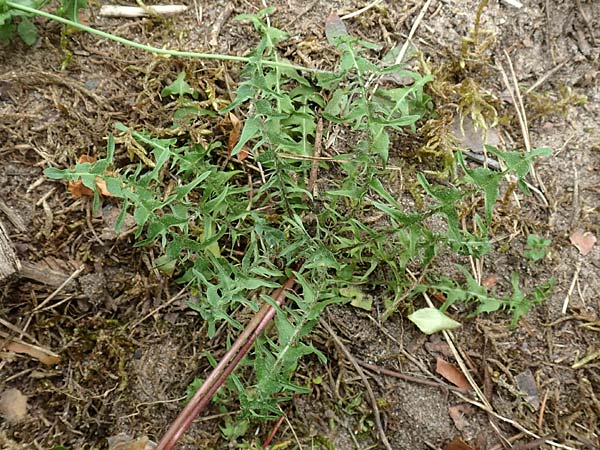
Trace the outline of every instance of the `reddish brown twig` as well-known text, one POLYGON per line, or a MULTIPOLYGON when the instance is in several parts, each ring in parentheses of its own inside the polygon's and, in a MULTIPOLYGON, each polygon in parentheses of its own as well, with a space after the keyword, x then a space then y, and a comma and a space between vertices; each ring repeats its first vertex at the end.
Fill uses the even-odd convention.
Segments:
POLYGON ((285 416, 281 416, 277 421, 268 436, 264 441, 262 445, 263 448, 268 448, 275 436, 285 418, 285 416))
MULTIPOLYGON (((158 444, 155 450, 171 450, 179 439, 191 425, 193 421, 202 411, 210 401, 212 397, 250 348, 258 336, 277 312, 269 303, 265 303, 247 325, 243 332, 237 339, 194 396, 171 425, 158 444)), ((286 292, 293 287, 295 279, 292 275, 282 286, 274 292, 272 296, 277 305, 281 305, 285 298, 286 292)))

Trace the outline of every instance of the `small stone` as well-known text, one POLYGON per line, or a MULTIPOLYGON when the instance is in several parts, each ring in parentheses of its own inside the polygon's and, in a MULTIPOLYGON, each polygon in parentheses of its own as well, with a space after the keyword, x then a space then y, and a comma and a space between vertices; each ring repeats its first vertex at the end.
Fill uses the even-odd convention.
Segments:
POLYGON ((22 394, 20 390, 16 389, 6 389, 0 396, 0 414, 8 423, 16 423, 21 421, 27 417, 27 401, 28 397, 22 394))

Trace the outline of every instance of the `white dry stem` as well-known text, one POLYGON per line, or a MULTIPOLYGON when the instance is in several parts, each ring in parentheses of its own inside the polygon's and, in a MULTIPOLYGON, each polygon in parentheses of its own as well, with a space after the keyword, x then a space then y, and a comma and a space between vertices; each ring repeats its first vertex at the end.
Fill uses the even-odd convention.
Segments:
POLYGON ((144 8, 131 6, 109 5, 103 5, 100 10, 99 15, 105 17, 116 17, 131 18, 146 17, 152 14, 155 14, 159 16, 171 16, 181 14, 188 10, 188 6, 184 5, 159 5, 147 6, 144 8))

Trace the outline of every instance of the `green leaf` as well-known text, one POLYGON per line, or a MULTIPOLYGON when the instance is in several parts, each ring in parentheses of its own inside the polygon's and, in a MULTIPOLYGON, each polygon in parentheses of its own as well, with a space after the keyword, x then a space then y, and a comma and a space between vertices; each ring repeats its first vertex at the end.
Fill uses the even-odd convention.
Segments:
POLYGON ((74 22, 79 22, 79 10, 87 6, 87 0, 61 0, 62 5, 58 11, 60 16, 64 17, 74 22))
POLYGON ((536 157, 547 157, 552 154, 552 150, 548 148, 537 148, 528 153, 517 152, 513 151, 505 151, 503 152, 492 146, 486 145, 485 144, 486 150, 495 155, 504 161, 508 169, 516 174, 520 178, 524 178, 530 171, 536 157))
POLYGON ((346 288, 340 288, 339 292, 341 296, 346 298, 351 299, 351 305, 355 307, 363 309, 367 311, 371 311, 373 299, 369 296, 366 296, 359 288, 353 287, 348 287, 346 288))
POLYGON ((44 175, 51 179, 68 179, 69 177, 68 175, 69 171, 64 169, 58 169, 53 167, 49 167, 43 170, 44 175))
POLYGON ((5 17, 5 22, 0 24, 0 42, 7 43, 13 38, 16 28, 10 17, 5 17))
POLYGON ((449 330, 461 327, 460 323, 450 318, 435 308, 421 308, 408 316, 408 319, 412 321, 422 332, 429 335, 444 330, 449 330))
POLYGON ((384 126, 377 124, 373 124, 371 128, 373 135, 372 146, 372 150, 376 155, 380 157, 384 164, 386 164, 388 160, 389 148, 390 141, 389 138, 389 134, 385 131, 384 126))
POLYGON ((26 45, 32 46, 37 41, 38 35, 37 30, 34 24, 27 18, 23 17, 17 27, 17 31, 20 37, 26 45))
POLYGON ((185 71, 181 71, 178 76, 177 79, 167 86, 161 91, 161 97, 176 96, 180 98, 187 94, 191 95, 195 94, 193 90, 190 86, 185 80, 186 75, 185 71))
POLYGON ((245 144, 250 140, 258 136, 258 132, 260 131, 261 121, 259 117, 253 116, 246 120, 238 142, 231 152, 231 156, 237 155, 242 149, 245 144))
POLYGON ((534 234, 528 235, 526 249, 524 252, 524 256, 530 260, 536 262, 541 260, 545 258, 548 252, 548 248, 551 244, 551 240, 544 239, 534 234))
POLYGON ((457 159, 465 173, 465 181, 475 184, 480 189, 484 191, 485 216, 488 223, 491 222, 492 212, 498 196, 500 183, 504 176, 502 173, 495 172, 487 168, 477 168, 472 170, 467 167, 461 152, 457 152, 457 159))
POLYGON ((123 183, 121 179, 116 177, 106 176, 102 178, 106 181, 106 186, 109 192, 116 197, 120 198, 124 197, 123 187, 123 183))

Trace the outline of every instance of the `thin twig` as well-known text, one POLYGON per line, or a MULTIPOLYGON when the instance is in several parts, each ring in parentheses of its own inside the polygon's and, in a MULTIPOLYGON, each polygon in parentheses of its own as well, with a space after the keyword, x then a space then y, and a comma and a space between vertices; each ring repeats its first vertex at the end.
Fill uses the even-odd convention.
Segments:
POLYGON ((276 422, 271 431, 267 437, 263 442, 262 447, 264 448, 268 448, 275 436, 281 425, 284 421, 285 415, 283 415, 279 417, 279 418, 276 422))
MULTIPOLYGON (((191 425, 198 414, 207 406, 211 399, 253 344, 256 339, 273 317, 276 311, 269 303, 265 303, 246 326, 244 330, 190 401, 182 411, 163 436, 155 450, 171 450, 179 439, 191 425)), ((282 286, 273 293, 272 297, 277 305, 281 305, 286 297, 286 292, 294 286, 295 278, 291 277, 282 286)))
POLYGON ((100 10, 99 15, 105 17, 112 17, 135 18, 151 16, 151 15, 158 16, 171 16, 187 12, 188 6, 184 5, 156 5, 141 7, 114 5, 103 5, 100 10))
POLYGON ((395 64, 400 64, 403 60, 406 53, 408 49, 409 44, 417 30, 424 16, 430 5, 432 0, 427 0, 422 8, 413 25, 406 40, 403 45, 395 61, 395 64))
POLYGON ((320 325, 326 329, 334 341, 337 347, 343 352, 345 356, 351 363, 361 378, 366 389, 373 412, 380 439, 385 448, 389 450, 393 450, 388 440, 382 425, 378 406, 374 393, 366 376, 359 364, 339 338, 331 327, 322 317, 319 321, 320 325))
POLYGON ((219 15, 214 24, 211 30, 210 36, 211 36, 209 43, 212 47, 216 47, 218 44, 218 38, 221 29, 225 23, 231 15, 235 8, 229 3, 225 8, 219 15))
POLYGON ((147 319, 158 312, 164 308, 168 306, 178 299, 186 292, 187 286, 180 290, 177 294, 164 303, 155 308, 151 311, 145 316, 141 319, 134 323, 131 327, 132 331, 139 325, 147 319))
POLYGON ((12 331, 18 334, 21 339, 24 337, 28 338, 30 340, 37 345, 40 345, 39 341, 38 341, 32 336, 25 331, 5 320, 0 317, 0 324, 1 324, 5 326, 12 331))
POLYGON ((567 63, 567 59, 554 67, 548 71, 531 86, 525 91, 525 94, 529 94, 542 84, 559 70, 567 63))
MULTIPOLYGON (((536 439, 540 438, 540 436, 530 431, 519 423, 514 420, 501 415, 492 410, 489 410, 486 405, 480 402, 471 399, 467 397, 461 393, 457 391, 451 391, 462 400, 472 405, 477 407, 486 412, 490 414, 496 418, 512 426, 519 430, 525 434, 530 436, 536 439)), ((566 450, 577 450, 576 448, 569 446, 553 441, 548 441, 545 443, 553 447, 566 450)))
POLYGON ((403 373, 388 369, 364 362, 364 361, 357 359, 355 360, 362 366, 372 371, 377 373, 411 382, 419 384, 431 386, 454 391, 460 391, 460 389, 442 382, 435 381, 404 374, 403 373))
POLYGON ((85 265, 81 265, 78 269, 73 272, 60 286, 56 288, 56 290, 51 293, 45 300, 32 310, 33 314, 41 309, 58 295, 65 287, 68 284, 72 281, 85 269, 85 265))
POLYGON ((594 34, 594 27, 591 25, 590 20, 587 15, 584 11, 580 0, 576 0, 576 1, 581 17, 583 20, 590 35, 591 40, 592 44, 595 48, 596 42, 594 34))
POLYGON ((581 268, 581 261, 578 261, 576 267, 568 292, 563 302, 561 313, 566 314, 570 300, 571 297, 573 293, 581 268))
POLYGON ((384 0, 373 0, 373 1, 362 8, 351 13, 349 13, 341 17, 342 20, 346 20, 357 16, 363 13, 372 8, 383 1, 384 0))
POLYGON ((517 445, 512 447, 512 450, 529 450, 538 448, 544 444, 545 444, 551 439, 554 437, 555 433, 553 433, 536 439, 530 442, 523 444, 517 445))
MULTIPOLYGON (((532 149, 530 139, 526 114, 512 61, 505 49, 504 53, 508 63, 513 84, 509 82, 508 77, 501 63, 498 63, 498 67, 502 75, 503 80, 508 91, 515 109, 522 133, 526 152, 530 153, 532 149)), ((550 205, 542 191, 545 191, 544 186, 535 169, 532 165, 531 170, 531 175, 541 189, 536 189, 536 191, 544 203, 546 207, 550 205)))
POLYGON ((519 120, 526 150, 529 154, 531 150, 531 145, 529 132, 527 119, 516 75, 511 59, 507 51, 503 50, 508 63, 511 75, 514 91, 511 89, 511 95, 519 120))
POLYGON ((549 389, 547 389, 542 400, 539 412, 538 423, 537 422, 538 427, 538 431, 540 432, 542 431, 542 427, 544 416, 546 406, 547 398, 548 400, 549 389))

